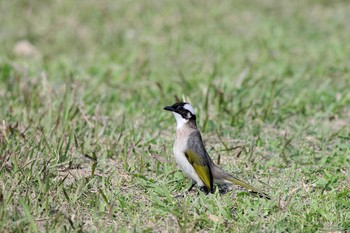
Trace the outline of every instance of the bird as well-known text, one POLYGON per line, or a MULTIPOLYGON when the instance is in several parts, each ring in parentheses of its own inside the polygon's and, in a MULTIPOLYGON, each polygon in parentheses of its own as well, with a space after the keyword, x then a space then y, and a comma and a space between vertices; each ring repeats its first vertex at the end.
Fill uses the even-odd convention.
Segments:
POLYGON ((216 165, 206 151, 200 132, 197 126, 195 110, 191 104, 187 102, 177 102, 172 105, 164 107, 164 110, 172 112, 176 120, 176 132, 173 147, 173 154, 177 164, 185 174, 190 178, 192 182, 186 193, 189 193, 195 185, 199 186, 200 190, 206 194, 215 192, 214 183, 220 185, 229 184, 233 184, 241 186, 260 196, 263 196, 269 198, 268 195, 262 192, 258 189, 249 184, 234 177, 216 165))

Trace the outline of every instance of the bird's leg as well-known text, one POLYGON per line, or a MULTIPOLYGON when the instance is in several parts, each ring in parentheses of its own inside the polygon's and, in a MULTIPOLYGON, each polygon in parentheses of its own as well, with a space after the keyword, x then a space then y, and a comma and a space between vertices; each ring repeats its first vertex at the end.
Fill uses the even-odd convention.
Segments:
POLYGON ((190 192, 196 184, 195 180, 194 182, 193 180, 192 183, 188 190, 185 192, 186 194, 190 192))
POLYGON ((190 192, 196 184, 195 180, 194 182, 193 180, 192 183, 188 190, 187 191, 186 190, 184 194, 180 194, 175 197, 177 198, 182 198, 190 192))

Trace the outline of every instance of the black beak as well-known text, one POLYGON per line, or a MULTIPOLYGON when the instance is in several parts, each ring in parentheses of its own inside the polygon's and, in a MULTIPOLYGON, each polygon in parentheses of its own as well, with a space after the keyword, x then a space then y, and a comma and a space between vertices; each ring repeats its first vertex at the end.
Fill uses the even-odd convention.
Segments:
POLYGON ((169 111, 173 111, 175 110, 171 107, 173 106, 167 106, 162 109, 169 111))

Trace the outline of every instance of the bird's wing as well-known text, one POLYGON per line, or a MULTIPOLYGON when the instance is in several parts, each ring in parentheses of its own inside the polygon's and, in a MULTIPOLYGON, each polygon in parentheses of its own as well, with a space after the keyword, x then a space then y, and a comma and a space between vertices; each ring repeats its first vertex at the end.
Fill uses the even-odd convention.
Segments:
POLYGON ((191 133, 191 134, 188 141, 187 149, 185 153, 188 160, 195 170, 197 174, 199 177, 210 191, 212 191, 213 187, 213 178, 212 173, 210 168, 210 164, 211 160, 204 147, 201 136, 198 130, 191 133))

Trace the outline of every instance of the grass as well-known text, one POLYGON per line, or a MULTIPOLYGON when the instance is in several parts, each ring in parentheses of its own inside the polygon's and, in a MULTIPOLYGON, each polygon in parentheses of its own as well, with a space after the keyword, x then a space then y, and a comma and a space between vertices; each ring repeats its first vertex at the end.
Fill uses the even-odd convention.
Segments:
POLYGON ((350 229, 350 121, 349 20, 350 4, 346 1, 273 1, 222 1, 215 3, 208 1, 89 1, 39 1, 34 4, 18 0, 1 2, 0 65, 0 232, 82 231, 87 232, 148 232, 286 232, 345 231, 350 229), (195 106, 201 131, 210 155, 226 170, 264 190, 272 196, 272 200, 259 199, 240 189, 221 195, 217 193, 210 195, 194 192, 183 198, 174 198, 178 194, 184 192, 190 183, 177 167, 171 155, 175 121, 170 114, 161 109, 174 101, 185 98, 195 106))

